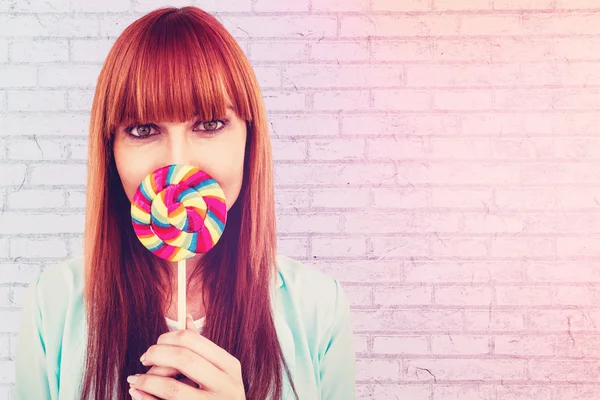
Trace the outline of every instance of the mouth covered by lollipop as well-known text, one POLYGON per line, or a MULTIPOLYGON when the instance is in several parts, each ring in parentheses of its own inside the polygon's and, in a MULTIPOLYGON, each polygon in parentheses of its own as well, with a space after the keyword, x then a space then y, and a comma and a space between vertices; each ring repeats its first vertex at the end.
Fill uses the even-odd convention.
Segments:
POLYGON ((193 166, 181 164, 173 164, 156 169, 144 179, 134 194, 131 207, 131 214, 134 231, 143 245, 154 254, 169 261, 178 261, 190 258, 196 254, 208 252, 220 239, 226 224, 227 212, 224 192, 214 178, 204 171, 193 166))

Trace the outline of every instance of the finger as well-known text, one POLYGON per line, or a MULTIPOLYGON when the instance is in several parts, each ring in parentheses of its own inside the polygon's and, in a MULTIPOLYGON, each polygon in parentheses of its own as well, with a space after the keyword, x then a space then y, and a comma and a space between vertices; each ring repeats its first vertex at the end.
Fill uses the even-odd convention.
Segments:
MULTIPOLYGON (((139 391, 143 392, 147 395, 155 396, 161 399, 175 400, 180 399, 203 399, 202 390, 195 388, 171 378, 153 375, 140 374, 137 378, 130 386, 139 391)), ((154 399, 154 397, 150 397, 149 399, 154 399)))
MULTIPOLYGON (((188 348, 161 344, 151 346, 145 354, 143 365, 152 365, 175 368, 187 377, 202 387, 212 391, 216 391, 216 389, 236 385, 236 381, 224 372, 220 370, 204 358, 188 348)), ((159 376, 153 375, 149 375, 158 378, 159 376)))
POLYGON ((224 349, 220 347, 205 337, 197 333, 191 332, 187 330, 172 331, 162 334, 158 339, 157 344, 163 344, 183 347, 187 348, 200 355, 217 368, 224 372, 237 381, 241 379, 241 366, 239 360, 224 349))
POLYGON ((161 367, 155 365, 149 370, 145 373, 147 374, 174 378, 181 382, 189 385, 193 387, 199 387, 199 385, 184 375, 178 370, 174 368, 168 367, 161 367))
POLYGON ((159 400, 158 398, 147 393, 139 390, 135 389, 130 385, 129 393, 132 398, 138 400, 159 400))

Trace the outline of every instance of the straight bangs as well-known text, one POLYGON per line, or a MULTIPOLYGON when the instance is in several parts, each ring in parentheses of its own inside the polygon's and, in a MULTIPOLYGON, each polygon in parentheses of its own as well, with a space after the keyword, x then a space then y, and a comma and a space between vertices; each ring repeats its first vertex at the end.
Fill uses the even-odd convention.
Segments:
POLYGON ((242 119, 248 121, 252 119, 245 81, 242 67, 231 61, 239 58, 229 52, 225 38, 220 38, 219 31, 209 32, 210 26, 201 21, 193 22, 201 16, 171 11, 156 20, 154 24, 144 24, 149 27, 131 33, 138 38, 127 43, 116 43, 110 51, 117 53, 108 58, 121 60, 120 65, 114 65, 118 73, 108 74, 105 123, 104 132, 108 141, 112 141, 119 124, 139 125, 159 121, 182 122, 197 118, 203 122, 226 118, 227 101, 225 95, 229 97, 235 113, 242 119))

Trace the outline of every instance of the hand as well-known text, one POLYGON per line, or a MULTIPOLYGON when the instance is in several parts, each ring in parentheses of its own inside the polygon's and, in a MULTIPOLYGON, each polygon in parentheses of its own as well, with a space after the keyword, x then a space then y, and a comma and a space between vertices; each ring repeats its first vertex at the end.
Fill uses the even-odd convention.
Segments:
POLYGON ((151 346, 143 357, 143 364, 147 366, 152 365, 153 373, 139 374, 135 375, 135 381, 128 377, 131 388, 130 393, 135 400, 174 399, 198 400, 215 398, 235 400, 246 399, 242 377, 241 366, 238 360, 226 351, 196 332, 193 322, 188 317, 186 330, 179 330, 166 333, 160 336, 156 345, 151 346), (180 373, 184 375, 188 383, 173 379, 180 373))

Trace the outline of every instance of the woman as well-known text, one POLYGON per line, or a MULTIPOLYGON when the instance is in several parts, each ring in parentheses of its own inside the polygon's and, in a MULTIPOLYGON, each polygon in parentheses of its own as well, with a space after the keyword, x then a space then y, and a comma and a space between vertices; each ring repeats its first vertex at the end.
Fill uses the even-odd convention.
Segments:
POLYGON ((276 252, 276 238, 271 150, 263 101, 252 67, 234 39, 215 18, 195 7, 158 9, 132 23, 115 42, 101 71, 93 101, 90 125, 84 255, 44 271, 31 286, 23 311, 21 331, 16 351, 16 399, 23 399, 203 399, 354 399, 355 359, 348 301, 338 281, 276 252), (188 321, 188 330, 177 331, 172 325, 176 315, 176 265, 149 252, 136 237, 131 224, 130 207, 133 194, 144 177, 160 167, 172 164, 190 164, 207 172, 222 186, 227 202, 227 222, 223 235, 211 250, 188 260, 188 308, 195 323, 188 321))

